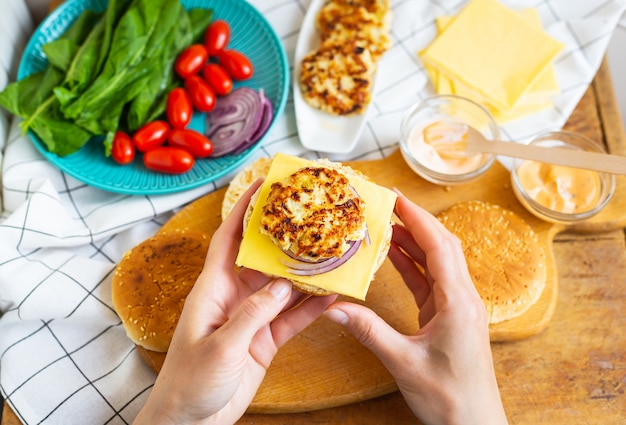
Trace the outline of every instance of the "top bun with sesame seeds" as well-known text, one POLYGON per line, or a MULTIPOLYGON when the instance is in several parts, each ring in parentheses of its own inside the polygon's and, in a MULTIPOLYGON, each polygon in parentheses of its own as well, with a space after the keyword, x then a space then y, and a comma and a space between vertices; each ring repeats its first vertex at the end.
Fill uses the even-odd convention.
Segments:
POLYGON ((210 239, 200 232, 183 230, 161 233, 144 241, 125 253, 115 270, 112 279, 112 301, 115 309, 120 318, 128 336, 138 347, 155 352, 165 353, 169 346, 186 298, 202 270, 208 249, 210 239))
POLYGON ((470 274, 479 294, 486 306, 491 324, 502 322, 520 316, 533 306, 541 296, 547 280, 546 255, 538 240, 538 236, 524 220, 513 212, 497 205, 480 201, 471 201, 457 204, 438 214, 437 218, 454 234, 460 239, 467 262, 470 274))

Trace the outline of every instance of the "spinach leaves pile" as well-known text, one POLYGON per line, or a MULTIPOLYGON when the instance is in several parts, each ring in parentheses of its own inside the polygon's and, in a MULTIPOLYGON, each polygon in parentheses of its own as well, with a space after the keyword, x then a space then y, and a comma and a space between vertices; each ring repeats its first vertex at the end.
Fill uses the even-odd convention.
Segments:
POLYGON ((103 136, 104 154, 109 156, 114 135, 118 128, 131 132, 164 113, 167 93, 180 84, 173 70, 174 59, 184 48, 201 38, 212 18, 212 10, 206 9, 185 10, 179 0, 109 0, 107 9, 100 14, 87 10, 76 19, 60 38, 44 45, 42 49, 48 60, 46 68, 6 87, 0 95, 0 104, 12 113, 22 118, 21 129, 25 133, 30 129, 40 138, 50 152, 63 156, 76 152, 94 136, 103 136))

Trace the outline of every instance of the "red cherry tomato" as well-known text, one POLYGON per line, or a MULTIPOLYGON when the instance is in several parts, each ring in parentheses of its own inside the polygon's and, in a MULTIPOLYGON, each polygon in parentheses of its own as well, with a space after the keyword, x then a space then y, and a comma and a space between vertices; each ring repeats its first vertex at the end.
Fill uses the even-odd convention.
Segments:
POLYGON ((228 23, 222 20, 215 20, 210 24, 205 33, 204 43, 210 56, 217 56, 227 45, 230 39, 230 28, 228 23))
POLYGON ((237 50, 229 49, 224 49, 218 56, 219 63, 234 80, 245 80, 251 77, 254 71, 250 60, 243 54, 237 50))
POLYGON ((125 165, 130 163, 133 161, 135 154, 135 147, 132 140, 130 136, 124 132, 120 131, 117 131, 114 136, 112 143, 111 155, 114 160, 121 165, 125 165))
POLYGON ((132 138, 135 146, 140 152, 145 152, 161 145, 166 141, 167 135, 170 130, 170 127, 168 123, 164 121, 156 120, 158 121, 153 121, 146 124, 140 128, 134 133, 132 138))
POLYGON ((185 89, 194 108, 202 112, 209 112, 214 109, 216 102, 216 94, 208 83, 201 77, 196 75, 192 75, 185 80, 185 89))
POLYGON ((195 161, 191 153, 181 148, 168 146, 160 146, 146 152, 143 156, 143 162, 146 168, 155 171, 173 174, 180 174, 189 171, 193 166, 195 161))
POLYGON ((196 131, 189 129, 173 129, 168 135, 168 145, 184 149, 191 153, 196 158, 203 158, 209 156, 213 151, 213 146, 210 140, 202 134, 196 131))
POLYGON ((181 87, 179 87, 172 90, 168 95, 166 106, 166 114, 169 124, 174 128, 183 128, 187 126, 191 120, 193 112, 193 107, 190 99, 185 89, 181 87))
POLYGON ((233 87, 233 82, 230 76, 219 64, 209 63, 204 67, 203 72, 204 79, 215 92, 219 96, 223 96, 231 92, 233 87))
POLYGON ((208 59, 208 52, 205 46, 201 44, 193 44, 182 51, 178 56, 175 62, 174 67, 175 71, 180 77, 184 79, 200 71, 208 59))

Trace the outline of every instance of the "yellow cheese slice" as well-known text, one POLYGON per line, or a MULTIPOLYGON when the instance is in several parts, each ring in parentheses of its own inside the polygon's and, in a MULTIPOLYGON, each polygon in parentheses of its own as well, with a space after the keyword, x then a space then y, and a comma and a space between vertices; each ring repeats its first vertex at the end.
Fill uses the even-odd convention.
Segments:
POLYGON ((445 76, 477 91, 492 104, 500 109, 510 110, 524 93, 528 92, 550 65, 563 46, 559 41, 551 37, 543 31, 529 24, 515 12, 502 5, 496 0, 472 0, 420 56, 426 64, 434 67, 445 76))
POLYGON ((385 235, 389 225, 395 204, 396 194, 392 191, 359 177, 348 176, 350 183, 366 203, 366 218, 370 240, 370 245, 363 242, 355 255, 348 261, 332 271, 314 276, 297 276, 289 273, 281 261, 290 259, 265 235, 259 231, 262 209, 270 190, 271 183, 282 180, 301 168, 321 165, 316 162, 284 154, 276 154, 260 191, 242 241, 236 261, 237 265, 272 275, 311 284, 333 292, 364 300, 374 275, 377 256, 385 241, 385 235))
POLYGON ((502 123, 517 119, 530 114, 538 112, 552 106, 552 100, 547 96, 543 97, 539 96, 533 97, 528 97, 528 93, 522 96, 515 106, 509 110, 501 109, 494 105, 490 104, 489 100, 482 98, 480 94, 474 90, 458 82, 450 82, 453 89, 452 93, 463 97, 471 99, 481 104, 489 110, 493 117, 498 123, 502 123))
MULTIPOLYGON (((542 109, 547 104, 552 104, 545 98, 559 92, 559 87, 553 65, 551 63, 547 68, 529 88, 527 92, 516 102, 513 109, 523 104, 524 113, 531 112, 536 103, 538 109, 542 109)), ((538 29, 542 29, 541 19, 538 12, 535 8, 521 9, 523 10, 514 11, 524 22, 538 29)), ((432 79, 437 79, 436 87, 440 86, 444 89, 451 87, 453 84, 447 77, 437 72, 435 68, 426 66, 427 70, 432 79)), ((452 23, 455 18, 454 16, 441 16, 436 18, 436 26, 439 34, 443 33, 448 26, 452 23)), ((517 115, 514 110, 511 110, 509 115, 517 115)), ((454 94, 452 91, 446 94, 454 94)))

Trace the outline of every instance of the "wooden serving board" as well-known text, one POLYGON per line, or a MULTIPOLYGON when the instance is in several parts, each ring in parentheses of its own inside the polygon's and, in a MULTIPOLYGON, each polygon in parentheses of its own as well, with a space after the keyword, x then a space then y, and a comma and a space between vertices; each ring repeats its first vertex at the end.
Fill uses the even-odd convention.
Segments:
MULTIPOLYGON (((280 350, 249 409, 253 413, 278 413, 308 411, 353 403, 393 392, 397 389, 394 380, 375 356, 339 326, 324 318, 320 318, 280 350)), ((415 202, 435 214, 458 202, 480 200, 497 204, 513 211, 526 220, 539 236, 540 244, 545 247, 548 275, 546 288, 538 302, 523 316, 491 326, 490 333, 492 341, 508 341, 522 339, 540 332, 548 325, 557 304, 558 292, 558 280, 552 247, 553 237, 567 227, 542 221, 526 211, 512 193, 509 171, 497 163, 479 179, 459 186, 443 187, 429 183, 417 176, 405 163, 398 150, 385 159, 346 163, 362 172, 380 185, 398 189, 415 202)), ((399 331, 410 334, 418 330, 417 309, 411 295, 388 259, 376 274, 365 303, 399 331)), ((211 235, 221 222, 221 205, 225 188, 197 200, 180 211, 165 224, 161 232, 184 228, 197 229, 211 235)), ((578 232, 600 232, 626 227, 626 177, 618 176, 616 195, 602 213, 588 221, 569 228, 578 232)), ((158 371, 164 356, 143 357, 158 371)))

